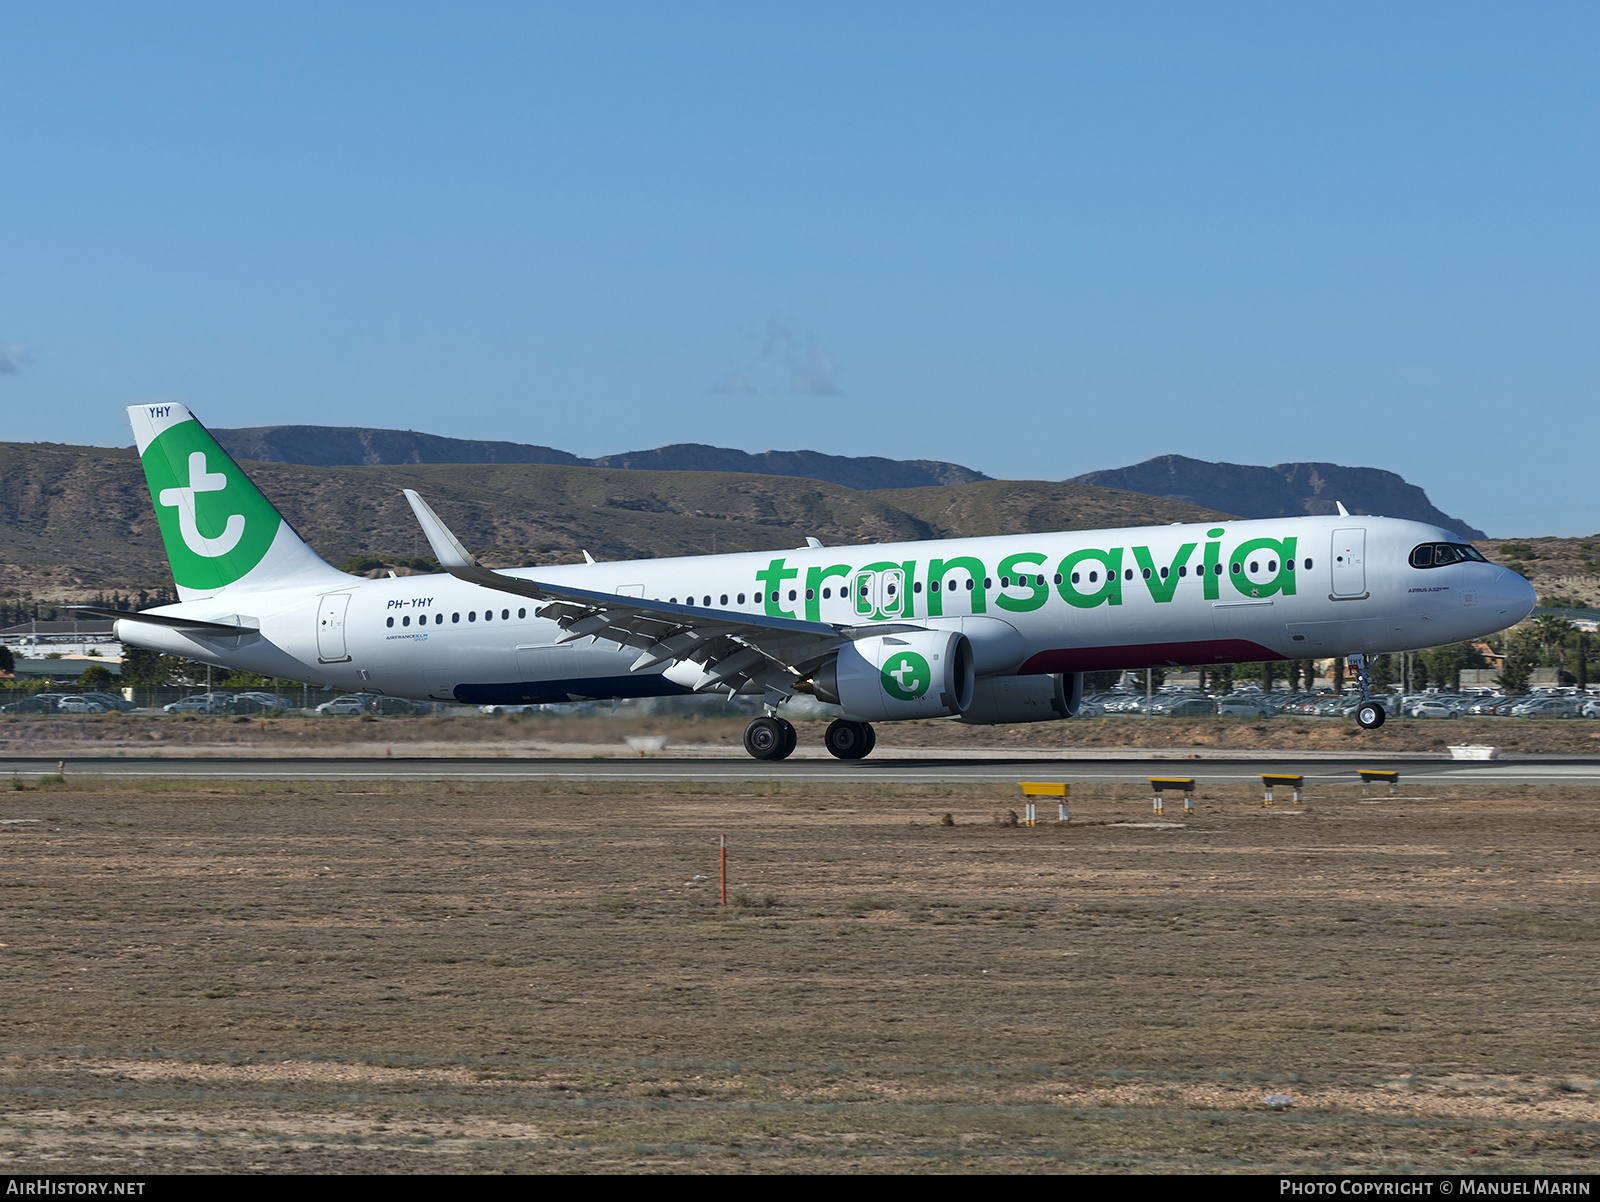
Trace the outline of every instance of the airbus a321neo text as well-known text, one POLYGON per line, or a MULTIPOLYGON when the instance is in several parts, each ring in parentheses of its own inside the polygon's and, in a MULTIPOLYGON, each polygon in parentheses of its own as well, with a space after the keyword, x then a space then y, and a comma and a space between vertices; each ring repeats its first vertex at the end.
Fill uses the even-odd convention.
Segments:
POLYGON ((1080 706, 1085 671, 1347 656, 1362 683, 1361 727, 1381 726, 1386 711, 1366 695, 1369 656, 1480 638, 1525 618, 1536 602, 1527 580, 1486 560, 1457 534, 1424 523, 1376 517, 1319 516, 840 547, 816 543, 786 551, 499 570, 483 568, 415 491, 405 493, 445 574, 368 580, 336 571, 307 545, 184 406, 162 404, 128 410, 180 601, 137 614, 111 613, 124 643, 243 671, 372 694, 473 703, 541 703, 713 693, 762 697, 765 713, 747 726, 744 746, 757 759, 782 759, 796 747, 795 728, 779 714, 795 693, 808 693, 842 709, 824 737, 832 755, 853 760, 873 750, 875 722, 939 717, 982 725, 1067 718, 1080 706))

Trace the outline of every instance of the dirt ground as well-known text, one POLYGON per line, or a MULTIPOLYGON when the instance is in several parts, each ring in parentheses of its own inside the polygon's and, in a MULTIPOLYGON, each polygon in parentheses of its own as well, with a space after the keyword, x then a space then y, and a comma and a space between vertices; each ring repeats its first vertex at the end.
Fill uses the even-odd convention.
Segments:
POLYGON ((994 787, 432 785, 380 781, 306 786, 161 782, 134 789, 23 783, 0 808, 2 1166, 21 1173, 631 1171, 1594 1172, 1600 1151, 1597 947, 1600 933, 1600 810, 1590 789, 1405 786, 1406 795, 1363 798, 1355 786, 1267 810, 1254 789, 1213 788, 1187 817, 1172 799, 1160 824, 1135 786, 1079 786, 1069 825, 1009 826, 1020 799, 994 787), (729 905, 718 905, 718 835, 728 837, 729 905))
MULTIPOLYGON (((672 749, 741 752, 744 718, 510 715, 379 719, 89 715, 0 716, 0 755, 63 756, 310 755, 541 755, 580 749, 633 756, 627 737, 666 736, 672 749)), ((1353 720, 1300 718, 1180 720, 1112 717, 1004 726, 970 726, 942 719, 877 725, 879 756, 899 748, 1016 749, 1190 748, 1198 751, 1363 750, 1378 752, 1446 752, 1450 744, 1473 743, 1500 746, 1508 755, 1600 755, 1600 722, 1588 720, 1538 721, 1479 719, 1391 721, 1377 731, 1361 731, 1353 720)), ((797 722, 803 748, 820 749, 825 721, 797 722)))

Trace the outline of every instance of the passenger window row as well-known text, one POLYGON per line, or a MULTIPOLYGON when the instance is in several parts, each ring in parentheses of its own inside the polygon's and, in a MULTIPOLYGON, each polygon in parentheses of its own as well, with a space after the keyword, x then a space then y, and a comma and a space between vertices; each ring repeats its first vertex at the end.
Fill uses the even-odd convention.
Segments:
MULTIPOLYGON (((942 582, 937 580, 928 583, 929 592, 973 591, 977 583, 974 578, 953 577, 942 582)), ((1000 588, 1007 589, 1014 583, 1019 587, 1041 587, 1045 585, 1045 575, 1003 576, 999 578, 1000 588)), ((1251 574, 1260 572, 1264 566, 1267 573, 1277 574, 1279 567, 1277 559, 1249 561, 1248 569, 1251 574)), ((1069 577, 1073 584, 1100 582, 1098 570, 1085 573, 1073 572, 1069 577)), ((1142 578, 1148 580, 1158 575, 1162 579, 1170 578, 1171 568, 1163 567, 1158 569, 1140 568, 1142 578)), ((750 598, 755 605, 765 604, 769 599, 765 592, 757 592, 750 598)), ((1243 561, 1230 564, 1230 573, 1237 575, 1246 571, 1243 561)), ((1471 547, 1445 549, 1467 552, 1462 558, 1481 557, 1471 547)), ((1290 572, 1297 570, 1297 561, 1290 559, 1283 562, 1283 571, 1290 572)), ((1314 560, 1306 558, 1298 564, 1300 570, 1312 570, 1314 560)), ((1191 574, 1188 565, 1176 568, 1178 578, 1186 578, 1191 574)), ((799 600, 799 589, 788 589, 787 601, 799 600)), ((822 600, 832 599, 834 589, 826 587, 821 590, 822 600)), ((1135 569, 1129 568, 1123 571, 1124 580, 1135 579, 1135 569)), ((981 582, 985 591, 993 588, 994 580, 987 577, 981 582)), ((912 591, 919 595, 924 591, 922 582, 913 582, 912 591)), ((784 596, 782 592, 774 590, 769 601, 776 603, 784 596)), ((1210 567, 1213 574, 1222 575, 1224 565, 1216 564, 1210 567)), ((1424 547, 1413 553, 1414 566, 1429 566, 1415 561, 1418 552, 1426 552, 1430 548, 1424 547)), ((817 591, 807 588, 804 599, 815 600, 817 591)), ((712 598, 706 594, 698 604, 710 608, 712 598)), ((849 590, 841 586, 837 592, 841 600, 849 596, 849 590)), ((685 605, 696 606, 696 597, 690 596, 683 599, 685 605)), ((730 596, 723 594, 718 601, 721 606, 728 606, 730 596)), ((896 591, 896 586, 889 583, 884 591, 892 597, 896 591)), ((1052 577, 1055 584, 1063 584, 1064 575, 1057 573, 1052 577)), ((1205 575, 1206 567, 1195 566, 1195 576, 1205 575)), ((737 604, 744 605, 747 597, 741 592, 736 599, 737 604)), ((668 597, 669 604, 679 604, 679 597, 668 597)), ((864 585, 859 592, 863 598, 870 594, 864 585)))
MULTIPOLYGON (((1488 562, 1473 548, 1467 545, 1425 544, 1413 549, 1410 561, 1414 567, 1430 567, 1470 560, 1488 562)), ((975 590, 976 580, 970 578, 949 578, 943 582, 943 591, 975 590)), ((1046 578, 1042 575, 1018 575, 1014 583, 1020 587, 1043 587, 1046 578)), ((758 592, 750 598, 757 606, 767 601, 766 593, 758 592)), ((496 620, 495 610, 484 610, 481 619, 487 623, 496 620)), ((1268 574, 1278 571, 1277 561, 1270 559, 1264 562, 1268 574)), ((441 611, 432 615, 433 625, 442 625, 446 618, 441 611)), ((1085 573, 1089 584, 1099 583, 1099 571, 1085 573)), ((466 621, 476 623, 480 618, 476 610, 466 612, 466 621)), ((709 609, 713 599, 711 595, 702 595, 699 604, 709 609)), ((1010 576, 1001 576, 1000 588, 1010 588, 1013 582, 1010 576)), ((1074 571, 1070 577, 1072 584, 1081 584, 1083 574, 1074 571)), ((404 614, 399 621, 402 627, 412 626, 412 617, 404 614)), ((1236 575, 1243 571, 1243 563, 1233 562, 1230 571, 1236 575)), ((727 606, 731 597, 722 593, 717 599, 720 606, 727 606)), ((1260 571, 1262 561, 1250 561, 1249 572, 1260 571)), ((822 599, 832 599, 833 589, 826 587, 821 590, 822 599)), ((931 581, 928 588, 932 592, 940 592, 941 581, 931 581)), ((1188 566, 1180 566, 1176 573, 1180 578, 1189 576, 1188 566)), ((735 604, 746 605, 746 594, 740 593, 735 596, 735 604)), ((1286 560, 1283 566, 1286 571, 1295 571, 1295 560, 1286 560)), ((510 620, 510 609, 501 609, 498 620, 510 620)), ((460 624, 462 613, 450 613, 451 624, 460 624)), ((417 617, 417 626, 429 625, 429 615, 417 617)), ((799 590, 789 589, 788 601, 798 600, 799 590)), ((1313 560, 1307 557, 1303 562, 1303 570, 1312 570, 1313 560)), ((815 600, 815 589, 806 589, 805 600, 815 600)), ((1163 580, 1169 576, 1169 568, 1164 567, 1157 570, 1163 580)), ((1152 579, 1152 569, 1141 569, 1144 580, 1152 579)), ((913 592, 919 594, 924 590, 921 582, 914 582, 913 592)), ((696 597, 683 598, 686 606, 696 606, 696 597)), ((993 586, 992 578, 984 578, 983 586, 986 591, 993 586)), ((1125 580, 1134 580, 1134 569, 1124 571, 1125 580)), ((517 619, 526 619, 526 608, 518 608, 517 619)), ((885 591, 891 596, 896 592, 896 585, 888 584, 885 591)), ((1063 582, 1063 575, 1057 572, 1053 578, 1055 585, 1063 582)), ((386 618, 386 626, 392 628, 396 625, 395 617, 386 618)), ((1224 571, 1220 563, 1211 568, 1218 576, 1224 571)), ((770 599, 776 603, 782 594, 775 589, 770 599)), ((838 591, 841 600, 848 596, 848 590, 842 587, 838 591)), ((1205 568, 1196 566, 1195 575, 1204 575, 1205 568)), ((668 597, 669 604, 678 604, 679 598, 668 597)), ((868 596, 864 587, 860 595, 868 596)))
MULTIPOLYGON (((445 622, 444 612, 435 612, 432 616, 432 623, 439 626, 445 622)), ((496 620, 494 610, 484 610, 482 617, 485 622, 496 620)), ((499 614, 499 621, 510 621, 510 609, 502 609, 499 614)), ((402 627, 412 626, 412 616, 404 615, 399 622, 402 627)), ((424 626, 429 625, 429 615, 423 614, 417 620, 417 625, 424 626)), ((458 612, 450 614, 450 621, 454 624, 459 624, 462 615, 458 612)), ((475 623, 478 619, 478 611, 468 611, 467 620, 475 623)), ((518 608, 517 619, 525 619, 527 615, 526 608, 518 608)), ((392 615, 386 619, 386 626, 392 628, 397 624, 392 615)))

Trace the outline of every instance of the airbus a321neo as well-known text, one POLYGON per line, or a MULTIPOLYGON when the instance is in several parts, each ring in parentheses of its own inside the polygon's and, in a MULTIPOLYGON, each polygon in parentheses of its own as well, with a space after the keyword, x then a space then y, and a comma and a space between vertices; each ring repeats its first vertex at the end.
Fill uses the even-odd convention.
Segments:
POLYGON ((1368 698, 1367 657, 1482 637, 1521 621, 1536 603, 1526 579, 1485 559, 1456 533, 1413 521, 1347 514, 845 547, 808 546, 785 551, 499 570, 483 568, 416 492, 405 493, 445 574, 368 580, 336 571, 307 545, 184 406, 161 404, 128 410, 181 601, 136 614, 111 614, 125 643, 238 670, 374 694, 475 703, 540 703, 712 693, 761 696, 766 714, 749 722, 743 742, 752 757, 776 761, 793 752, 797 734, 780 709, 798 692, 841 707, 824 740, 833 756, 854 760, 873 750, 875 722, 938 717, 983 725, 1061 719, 1077 711, 1085 671, 1348 656, 1362 685, 1361 727, 1381 726, 1386 711, 1368 698))

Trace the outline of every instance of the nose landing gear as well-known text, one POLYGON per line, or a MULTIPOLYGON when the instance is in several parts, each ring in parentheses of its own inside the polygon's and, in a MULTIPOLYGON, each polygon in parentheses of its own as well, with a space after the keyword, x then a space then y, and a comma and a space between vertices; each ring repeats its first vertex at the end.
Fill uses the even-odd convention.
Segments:
POLYGON ((1383 726, 1387 716, 1385 708, 1370 697, 1371 677, 1367 669, 1367 659, 1365 654, 1351 654, 1347 660, 1349 666, 1355 670, 1362 695, 1362 701, 1356 711, 1356 721, 1362 729, 1373 730, 1383 726))

